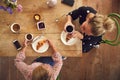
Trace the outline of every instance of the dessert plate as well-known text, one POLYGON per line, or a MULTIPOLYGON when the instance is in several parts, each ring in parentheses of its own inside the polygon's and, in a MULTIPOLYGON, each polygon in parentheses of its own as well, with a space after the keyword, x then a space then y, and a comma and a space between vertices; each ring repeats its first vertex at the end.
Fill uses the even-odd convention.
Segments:
POLYGON ((70 34, 66 33, 68 32, 62 31, 61 36, 61 41, 66 45, 73 45, 77 42, 78 38, 74 38, 70 37, 72 38, 66 38, 70 36, 67 36, 70 34))
POLYGON ((38 36, 34 38, 32 43, 32 47, 35 52, 39 53, 43 53, 48 50, 49 46, 48 42, 47 42, 45 37, 43 36, 38 36))

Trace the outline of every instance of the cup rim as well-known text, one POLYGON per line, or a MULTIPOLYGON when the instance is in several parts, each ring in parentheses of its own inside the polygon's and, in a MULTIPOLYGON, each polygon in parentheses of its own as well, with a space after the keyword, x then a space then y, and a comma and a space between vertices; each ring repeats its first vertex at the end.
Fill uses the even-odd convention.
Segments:
POLYGON ((72 25, 67 25, 65 29, 69 26, 71 26, 73 29, 71 32, 68 32, 66 29, 66 32, 71 34, 72 33, 74 32, 74 28, 72 25))
POLYGON ((11 24, 10 28, 13 33, 19 33, 20 29, 20 24, 16 23, 12 23, 14 24, 11 24), (19 30, 17 31, 14 30, 13 27, 15 24, 19 25, 19 30))
POLYGON ((31 41, 33 39, 33 34, 29 33, 25 34, 25 39, 28 41, 31 41), (28 38, 27 40, 27 35, 30 34, 32 37, 30 40, 28 38))

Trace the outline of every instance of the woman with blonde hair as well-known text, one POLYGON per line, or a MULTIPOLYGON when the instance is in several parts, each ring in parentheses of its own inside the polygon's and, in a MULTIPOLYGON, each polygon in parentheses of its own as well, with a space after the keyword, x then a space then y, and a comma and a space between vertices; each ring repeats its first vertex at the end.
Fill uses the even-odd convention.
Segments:
POLYGON ((58 76, 63 64, 62 58, 61 54, 57 51, 55 46, 51 43, 52 42, 48 40, 48 42, 50 46, 53 50, 52 58, 50 57, 40 57, 34 60, 32 64, 29 65, 24 62, 22 61, 24 61, 26 56, 25 57, 25 52, 27 45, 27 41, 24 42, 24 46, 22 50, 17 54, 15 61, 15 65, 20 72, 22 73, 26 80, 56 80, 56 79, 58 76))
POLYGON ((95 10, 91 7, 87 7, 83 6, 79 8, 75 10, 74 10, 67 15, 67 23, 66 21, 65 28, 68 25, 72 25, 74 27, 73 23, 71 22, 74 20, 79 19, 80 28, 80 32, 76 31, 73 32, 73 37, 77 37, 81 39, 82 41, 82 52, 85 53, 89 51, 97 45, 99 45, 101 43, 102 39, 102 37, 106 32, 111 31, 113 30, 114 26, 114 21, 110 18, 106 16, 98 14, 96 10, 95 10))

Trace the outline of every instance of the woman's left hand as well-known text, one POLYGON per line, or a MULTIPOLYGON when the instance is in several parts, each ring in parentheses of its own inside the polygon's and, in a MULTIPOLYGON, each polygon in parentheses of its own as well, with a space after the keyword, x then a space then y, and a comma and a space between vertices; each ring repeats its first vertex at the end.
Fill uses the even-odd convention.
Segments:
POLYGON ((75 39, 76 37, 80 39, 83 39, 83 35, 79 32, 78 31, 74 31, 72 34, 72 35, 75 39))

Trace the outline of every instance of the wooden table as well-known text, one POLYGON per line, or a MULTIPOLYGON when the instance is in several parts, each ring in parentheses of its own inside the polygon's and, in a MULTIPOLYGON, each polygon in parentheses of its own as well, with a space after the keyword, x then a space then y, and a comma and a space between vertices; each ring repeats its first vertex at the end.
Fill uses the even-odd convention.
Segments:
MULTIPOLYGON (((41 0, 41 2, 38 0, 36 0, 36 2, 33 0, 31 0, 31 3, 29 0, 25 0, 23 4, 22 0, 18 3, 22 3, 23 8, 23 12, 20 13, 16 11, 11 15, 4 11, 0 11, 0 45, 0 56, 15 56, 18 52, 13 45, 12 41, 16 39, 22 44, 25 38, 24 37, 26 33, 32 33, 34 37, 35 37, 42 34, 47 38, 50 39, 57 48, 60 53, 64 56, 73 57, 80 57, 82 56, 82 52, 81 41, 78 41, 75 45, 71 46, 67 46, 62 43, 60 37, 61 32, 63 31, 64 25, 66 21, 66 17, 65 15, 70 11, 71 11, 76 8, 76 6, 72 7, 67 6, 63 4, 62 5, 60 1, 58 1, 58 4, 53 8, 49 8, 46 4, 45 0, 41 0), (33 15, 37 13, 41 15, 41 20, 45 22, 46 28, 45 30, 39 31, 37 30, 36 23, 33 18, 33 15), (15 23, 19 23, 21 27, 21 31, 20 34, 15 34, 11 32, 10 27, 11 24, 15 22, 15 23), (58 19, 59 21, 57 22, 54 20, 58 19)), ((51 49, 49 48, 45 53, 41 54, 36 53, 32 48, 33 47, 29 46, 26 51, 26 55, 29 56, 50 56, 51 54, 51 49)))

